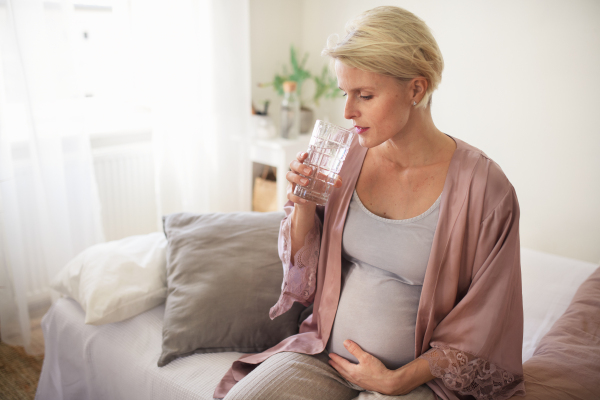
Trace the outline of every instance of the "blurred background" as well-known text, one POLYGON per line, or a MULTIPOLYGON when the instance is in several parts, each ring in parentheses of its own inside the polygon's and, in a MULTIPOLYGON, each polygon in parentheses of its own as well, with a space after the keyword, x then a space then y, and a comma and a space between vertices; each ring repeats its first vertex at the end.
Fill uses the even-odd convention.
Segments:
POLYGON ((398 5, 416 14, 430 26, 445 58, 445 67, 441 85, 433 97, 432 113, 439 129, 483 150, 500 165, 516 189, 521 208, 521 242, 524 247, 593 262, 600 262, 600 76, 600 2, 593 0, 459 0, 450 2, 439 0, 169 0, 84 0, 80 1, 0 0, 0 316, 3 341, 29 344, 25 327, 35 307, 46 307, 51 297, 47 282, 75 255, 95 243, 162 230, 162 216, 170 213, 251 211, 258 178, 271 182, 272 209, 281 209, 285 189, 284 174, 294 152, 307 147, 308 133, 292 140, 279 138, 281 93, 277 92, 277 80, 302 77, 301 102, 313 124, 316 118, 351 127, 343 118, 344 101, 327 69, 328 61, 319 55, 334 32, 343 37, 345 23, 361 12, 380 5, 398 5), (276 168, 267 174, 266 165, 276 168))

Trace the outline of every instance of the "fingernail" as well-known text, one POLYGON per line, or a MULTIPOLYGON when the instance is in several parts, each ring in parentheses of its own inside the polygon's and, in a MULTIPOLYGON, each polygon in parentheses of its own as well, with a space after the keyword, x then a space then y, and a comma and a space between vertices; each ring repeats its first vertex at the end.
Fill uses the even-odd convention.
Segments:
POLYGON ((300 180, 302 184, 306 185, 308 182, 309 181, 305 178, 303 178, 300 180))
POLYGON ((311 169, 307 167, 308 168, 304 168, 303 170, 305 174, 309 175, 312 171, 311 169))
POLYGON ((305 199, 301 199, 302 204, 303 203, 307 203, 308 201, 305 199))
POLYGON ((345 340, 344 343, 343 343, 345 347, 349 347, 351 343, 349 340, 345 340))

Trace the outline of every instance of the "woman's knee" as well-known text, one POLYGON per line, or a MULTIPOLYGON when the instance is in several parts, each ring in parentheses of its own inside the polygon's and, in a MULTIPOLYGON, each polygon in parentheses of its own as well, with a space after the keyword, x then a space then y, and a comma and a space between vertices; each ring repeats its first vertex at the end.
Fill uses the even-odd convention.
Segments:
POLYGON ((259 365, 251 372, 238 382, 228 393, 224 400, 246 400, 278 398, 276 393, 281 386, 287 386, 284 381, 288 380, 290 369, 294 367, 295 360, 301 357, 295 353, 283 352, 273 355, 259 365))
POLYGON ((253 371, 241 380, 233 387, 224 400, 285 399, 319 399, 324 398, 350 400, 358 393, 345 385, 343 379, 320 356, 313 356, 297 353, 283 352, 274 355, 266 360, 253 371))

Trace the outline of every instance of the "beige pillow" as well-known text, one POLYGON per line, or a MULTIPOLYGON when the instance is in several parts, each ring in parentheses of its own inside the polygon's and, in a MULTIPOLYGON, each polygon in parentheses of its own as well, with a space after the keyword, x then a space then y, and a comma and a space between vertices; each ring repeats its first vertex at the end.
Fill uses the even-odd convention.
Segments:
POLYGON ((560 400, 571 399, 584 400, 600 398, 600 268, 598 268, 579 288, 565 313, 561 316, 546 335, 541 340, 532 357, 523 364, 524 372, 526 396, 512 398, 522 400, 560 400))

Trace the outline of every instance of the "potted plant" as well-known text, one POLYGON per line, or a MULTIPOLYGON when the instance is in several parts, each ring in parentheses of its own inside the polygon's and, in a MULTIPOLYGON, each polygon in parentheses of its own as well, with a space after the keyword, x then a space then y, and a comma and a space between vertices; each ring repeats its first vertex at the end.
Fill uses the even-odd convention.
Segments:
POLYGON ((315 84, 315 92, 312 98, 312 102, 317 106, 319 105, 319 100, 323 98, 334 98, 338 92, 337 81, 329 72, 327 66, 324 66, 320 75, 314 75, 309 71, 305 67, 309 54, 305 54, 300 62, 295 48, 292 44, 290 47, 290 61, 291 69, 284 65, 282 74, 276 74, 272 82, 264 84, 259 84, 260 87, 272 86, 280 96, 284 96, 283 83, 286 81, 292 81, 296 82, 296 92, 301 104, 301 109, 300 132, 304 133, 309 131, 314 121, 314 113, 312 109, 308 107, 302 97, 302 86, 305 81, 312 79, 315 84))

